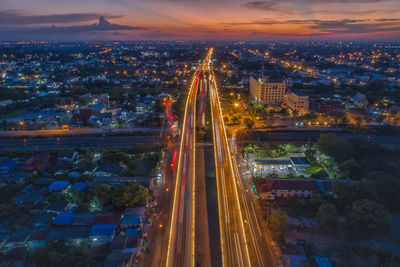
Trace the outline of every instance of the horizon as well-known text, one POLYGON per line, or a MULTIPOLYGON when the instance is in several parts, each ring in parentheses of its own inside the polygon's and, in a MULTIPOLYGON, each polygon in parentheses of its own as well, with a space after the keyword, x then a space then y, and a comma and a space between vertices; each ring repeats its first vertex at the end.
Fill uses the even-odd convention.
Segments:
POLYGON ((38 40, 55 41, 73 40, 78 41, 96 40, 101 41, 110 40, 114 41, 131 40, 208 40, 212 41, 237 40, 255 41, 260 40, 347 40, 351 41, 366 40, 379 40, 396 41, 400 40, 400 2, 393 0, 334 0, 327 3, 321 0, 290 0, 283 3, 276 0, 260 1, 225 0, 215 3, 208 1, 153 0, 145 2, 120 0, 111 2, 106 0, 96 1, 88 0, 75 6, 76 0, 69 4, 60 1, 36 0, 36 4, 28 9, 29 2, 25 0, 14 2, 10 0, 1 0, 2 4, 0 11, 0 41, 38 40))

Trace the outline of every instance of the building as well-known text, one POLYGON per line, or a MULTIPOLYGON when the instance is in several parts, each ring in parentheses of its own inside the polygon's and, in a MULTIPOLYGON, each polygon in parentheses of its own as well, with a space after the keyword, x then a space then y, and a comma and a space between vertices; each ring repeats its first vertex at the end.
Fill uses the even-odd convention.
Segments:
POLYGON ((253 179, 254 186, 258 196, 261 199, 266 199, 273 200, 278 197, 310 197, 313 192, 320 190, 319 186, 315 182, 314 180, 308 179, 253 179))
POLYGON ((308 113, 309 105, 309 97, 301 93, 297 92, 291 92, 286 95, 285 102, 286 106, 292 111, 296 111, 298 114, 303 115, 308 113))
POLYGON ((287 87, 285 81, 281 80, 275 80, 269 79, 264 77, 257 80, 250 76, 250 94, 256 103, 268 104, 272 106, 281 106, 285 102, 286 88, 287 87))
POLYGON ((73 99, 71 98, 57 98, 56 101, 56 108, 61 109, 71 109, 75 107, 75 104, 73 99))
POLYGON ((255 159, 253 165, 253 175, 257 177, 263 177, 267 176, 272 173, 283 173, 300 172, 304 172, 307 167, 310 166, 310 162, 304 157, 291 157, 287 158, 275 158, 255 159))
POLYGON ((353 101, 355 105, 359 108, 366 108, 368 105, 368 101, 365 95, 362 94, 358 92, 353 98, 353 101))

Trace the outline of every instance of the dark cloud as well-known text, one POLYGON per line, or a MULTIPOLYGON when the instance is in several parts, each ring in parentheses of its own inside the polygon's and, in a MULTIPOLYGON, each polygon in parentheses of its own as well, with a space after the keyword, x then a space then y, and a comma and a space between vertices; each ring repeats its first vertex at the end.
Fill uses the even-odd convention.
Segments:
POLYGON ((275 4, 274 2, 266 1, 255 1, 251 2, 247 2, 245 5, 247 8, 252 9, 270 10, 275 10, 275 4))
POLYGON ((125 25, 113 24, 103 17, 100 17, 99 22, 94 24, 89 25, 73 26, 65 26, 37 27, 6 27, 0 28, 0 39, 5 40, 21 40, 60 39, 66 39, 70 38, 75 39, 80 39, 83 34, 88 35, 95 35, 96 33, 109 32, 115 35, 116 32, 121 31, 129 31, 148 30, 144 27, 136 27, 125 25))
POLYGON ((102 16, 109 19, 118 18, 123 17, 120 15, 112 15, 93 13, 78 13, 62 14, 40 15, 23 15, 15 11, 5 10, 0 11, 0 25, 37 25, 44 24, 73 23, 86 22, 95 20, 102 16))
POLYGON ((320 35, 343 34, 374 34, 386 32, 400 32, 400 19, 364 19, 356 20, 352 19, 334 20, 271 20, 267 19, 265 20, 253 21, 249 22, 239 23, 224 23, 223 25, 226 27, 232 26, 249 25, 276 25, 280 24, 293 25, 303 25, 304 28, 311 30, 318 30, 318 33, 313 32, 312 35, 320 35))

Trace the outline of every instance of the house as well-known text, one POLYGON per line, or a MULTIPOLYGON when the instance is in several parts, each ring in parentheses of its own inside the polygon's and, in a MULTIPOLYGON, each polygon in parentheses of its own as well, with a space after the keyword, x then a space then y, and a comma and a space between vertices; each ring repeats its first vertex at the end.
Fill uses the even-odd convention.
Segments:
POLYGON ((55 103, 56 108, 61 109, 70 109, 75 107, 74 100, 71 98, 57 98, 56 101, 56 105, 55 103))
POLYGON ((47 187, 56 180, 52 178, 40 178, 36 180, 33 184, 38 187, 47 187))
POLYGON ((92 109, 80 109, 75 113, 74 112, 73 116, 72 120, 78 123, 84 123, 88 122, 91 117, 93 114, 93 113, 92 109))
POLYGON ((67 233, 66 237, 67 245, 79 243, 88 241, 89 239, 89 235, 91 227, 89 226, 72 226, 74 227, 69 227, 65 229, 66 233, 67 233))
POLYGON ((28 172, 20 171, 13 171, 4 174, 0 174, 0 181, 10 184, 23 183, 27 180, 26 179, 32 176, 32 174, 28 172))
POLYGON ((28 248, 24 247, 16 247, 16 248, 9 250, 4 253, 4 257, 0 258, 0 266, 11 266, 13 267, 26 266, 26 259, 29 254, 28 248))
POLYGON ((114 237, 117 224, 113 223, 102 224, 96 223, 91 228, 89 235, 89 239, 94 243, 107 243, 112 241, 114 237))
POLYGON ((82 160, 78 162, 73 170, 75 172, 82 174, 90 174, 95 170, 96 166, 90 162, 86 160, 82 160))
POLYGON ((290 157, 290 160, 292 164, 293 169, 296 171, 301 171, 301 172, 305 171, 306 168, 310 166, 310 163, 307 158, 303 157, 290 157))
POLYGON ((12 233, 7 240, 7 242, 4 247, 3 250, 8 251, 14 248, 21 247, 23 247, 30 236, 33 230, 34 229, 28 228, 19 228, 12 233))
POLYGON ((71 150, 63 150, 59 152, 58 156, 59 160, 70 162, 72 162, 78 159, 79 153, 79 152, 71 150))
POLYGON ((47 238, 50 232, 50 230, 48 229, 40 229, 32 233, 27 242, 27 246, 31 249, 41 248, 46 246, 47 244, 47 238))
POLYGON ((82 174, 78 172, 74 171, 70 172, 68 172, 68 177, 71 178, 78 178, 82 177, 82 174))
POLYGON ((400 107, 396 105, 394 105, 389 109, 388 114, 386 119, 389 121, 393 122, 397 122, 400 121, 400 107))
POLYGON ((114 176, 121 175, 124 169, 124 168, 116 164, 112 163, 106 163, 97 168, 95 174, 96 172, 96 176, 114 176))
MULTIPOLYGON (((129 228, 124 231, 123 232, 123 236, 130 237, 140 237, 141 235, 141 227, 139 226, 137 227, 135 227, 129 228)), ((122 236, 122 231, 121 234, 122 236)))
POLYGON ((97 176, 92 180, 91 187, 93 188, 101 184, 107 184, 111 186, 114 186, 123 184, 127 182, 135 182, 147 188, 150 184, 151 177, 131 177, 111 176, 97 176))
POLYGON ((67 181, 54 181, 53 183, 49 185, 47 189, 51 192, 62 192, 66 190, 69 186, 69 182, 67 181))
POLYGON ((57 214, 58 213, 52 212, 43 212, 39 214, 38 214, 31 218, 31 219, 28 224, 28 226, 36 228, 48 226, 57 214))
POLYGON ((281 251, 283 262, 285 267, 304 267, 309 266, 307 260, 304 250, 301 246, 298 245, 294 246, 290 246, 286 245, 281 247, 281 251))
POLYGON ((43 172, 49 168, 50 166, 49 160, 50 158, 50 152, 46 151, 44 152, 36 153, 26 160, 22 168, 23 171, 32 172, 43 172))
POLYGON ((81 213, 76 213, 73 219, 72 220, 71 225, 76 226, 89 226, 93 225, 95 217, 96 217, 96 213, 90 212, 79 212, 81 213))
POLYGON ((259 198, 264 199, 268 199, 273 200, 277 197, 310 197, 313 192, 320 190, 317 184, 311 179, 274 179, 269 178, 265 179, 252 179, 255 186, 256 192, 259 198))
POLYGON ((66 211, 68 212, 63 212, 58 214, 55 218, 52 223, 54 225, 63 226, 67 226, 71 225, 72 221, 76 214, 70 211, 66 211))
POLYGON ((108 254, 103 266, 106 267, 114 267, 127 266, 131 266, 135 258, 135 254, 136 250, 134 249, 130 249, 132 250, 128 250, 118 251, 119 252, 114 251, 108 254))
POLYGON ((71 204, 64 200, 57 200, 53 202, 46 208, 47 213, 48 212, 53 212, 57 213, 57 214, 65 211, 70 209, 71 208, 71 204))
POLYGON ((124 214, 124 215, 120 223, 121 230, 122 229, 123 229, 140 226, 141 225, 143 224, 142 217, 135 214, 124 214))
POLYGON ((314 259, 317 264, 318 267, 331 267, 332 265, 330 261, 327 257, 321 256, 314 256, 314 259))
POLYGON ((117 212, 109 212, 105 213, 101 213, 97 214, 94 220, 94 223, 99 224, 119 224, 121 220, 122 214, 117 212))
POLYGON ((273 159, 255 159, 254 162, 254 167, 253 172, 255 176, 259 176, 262 177, 270 173, 277 172, 288 172, 292 171, 291 162, 289 159, 275 159, 271 158, 273 159))
POLYGON ((366 108, 368 105, 368 101, 366 96, 358 92, 357 92, 355 96, 353 97, 353 101, 355 105, 359 108, 366 108))
POLYGON ((111 244, 111 250, 114 251, 122 251, 128 249, 134 249, 136 248, 138 244, 139 238, 135 237, 117 236, 119 237, 115 237, 111 244))
POLYGON ((70 189, 68 190, 69 192, 76 191, 82 191, 84 190, 89 186, 89 182, 87 181, 83 182, 78 182, 72 185, 70 189))
POLYGON ((356 124, 357 123, 364 124, 365 122, 369 117, 370 116, 366 113, 365 109, 359 108, 349 108, 346 113, 348 120, 349 118, 350 123, 356 124))
POLYGON ((37 190, 34 186, 30 185, 29 185, 16 196, 14 202, 18 205, 37 205, 43 201, 46 189, 45 188, 37 190))

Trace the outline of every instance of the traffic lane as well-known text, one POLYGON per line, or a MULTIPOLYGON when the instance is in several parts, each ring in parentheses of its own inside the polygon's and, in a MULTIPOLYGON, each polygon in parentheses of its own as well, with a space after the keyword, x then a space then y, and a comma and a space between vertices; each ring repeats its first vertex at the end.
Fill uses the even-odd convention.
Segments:
MULTIPOLYGON (((230 239, 229 238, 230 246, 230 250, 229 250, 232 255, 236 255, 236 257, 232 256, 230 258, 232 262, 231 263, 236 265, 240 263, 240 266, 247 266, 249 265, 246 259, 246 241, 240 233, 240 224, 243 222, 240 222, 240 217, 239 213, 240 211, 236 205, 235 194, 235 185, 232 178, 231 168, 228 160, 224 160, 222 164, 223 179, 225 180, 226 189, 226 196, 228 211, 228 213, 230 220, 227 222, 229 231, 230 239)), ((228 154, 225 147, 221 143, 222 158, 226 159, 230 158, 228 154)))
MULTIPOLYGON (((179 199, 178 203, 179 207, 178 220, 178 229, 175 247, 174 265, 184 266, 185 262, 185 258, 187 249, 186 235, 187 237, 187 222, 188 208, 187 201, 191 201, 187 199, 188 193, 187 194, 188 189, 186 183, 188 179, 188 173, 190 176, 190 142, 191 136, 190 129, 191 115, 189 115, 187 122, 185 133, 184 144, 183 144, 185 152, 184 153, 182 169, 182 177, 180 181, 179 189, 179 199)), ((192 108, 191 110, 192 103, 189 103, 189 109, 187 115, 192 113, 192 108)))
POLYGON ((220 113, 217 104, 214 107, 214 115, 216 119, 217 142, 216 143, 218 148, 217 151, 220 155, 218 155, 218 160, 220 175, 222 191, 224 195, 223 198, 225 202, 223 208, 227 210, 224 216, 225 229, 226 249, 228 264, 227 266, 250 266, 249 259, 247 252, 246 241, 242 233, 240 228, 243 222, 240 221, 240 207, 237 207, 234 184, 232 175, 233 177, 231 166, 229 162, 229 154, 226 147, 226 143, 224 139, 224 134, 223 127, 221 123, 220 113))
POLYGON ((193 172, 193 138, 195 121, 194 120, 194 115, 195 95, 198 90, 193 90, 189 97, 187 117, 187 122, 185 126, 185 135, 183 147, 185 148, 184 159, 182 167, 182 177, 180 187, 179 197, 180 201, 178 202, 179 207, 178 222, 177 237, 175 241, 175 247, 174 266, 189 266, 190 262, 191 234, 191 220, 192 203, 191 192, 193 172))
MULTIPOLYGON (((256 234, 255 236, 261 251, 267 252, 266 253, 262 253, 263 257, 263 262, 269 264, 269 266, 277 266, 277 260, 274 253, 271 248, 270 243, 272 239, 269 232, 262 227, 267 227, 267 226, 262 217, 262 210, 257 200, 252 192, 252 188, 250 180, 246 180, 246 177, 240 174, 246 172, 242 164, 238 165, 236 161, 236 157, 234 157, 234 160, 238 177, 240 177, 240 181, 241 193, 243 197, 244 204, 248 206, 249 222, 255 222, 256 234)), ((244 161, 241 162, 244 163, 244 161)))
POLYGON ((186 239, 182 236, 187 233, 183 229, 185 217, 183 213, 185 201, 182 198, 185 190, 182 190, 182 183, 183 179, 186 175, 188 162, 187 157, 189 153, 187 145, 189 141, 189 136, 190 134, 188 125, 190 124, 190 115, 188 119, 187 114, 191 114, 193 87, 196 86, 193 81, 192 85, 191 85, 185 108, 185 112, 182 130, 181 140, 179 152, 178 165, 174 188, 174 196, 172 212, 170 225, 168 246, 166 253, 166 266, 177 266, 176 261, 182 261, 182 252, 185 248, 186 244, 182 244, 182 240, 186 239))

